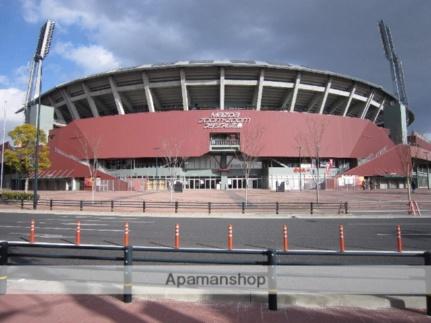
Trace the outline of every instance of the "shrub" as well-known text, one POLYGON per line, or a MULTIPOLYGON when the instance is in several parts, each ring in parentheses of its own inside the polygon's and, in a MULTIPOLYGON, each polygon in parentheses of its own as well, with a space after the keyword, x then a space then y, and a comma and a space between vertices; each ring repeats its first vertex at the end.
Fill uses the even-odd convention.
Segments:
POLYGON ((0 194, 2 200, 32 200, 34 195, 33 194, 33 193, 20 192, 8 191, 9 192, 4 192, 0 194))

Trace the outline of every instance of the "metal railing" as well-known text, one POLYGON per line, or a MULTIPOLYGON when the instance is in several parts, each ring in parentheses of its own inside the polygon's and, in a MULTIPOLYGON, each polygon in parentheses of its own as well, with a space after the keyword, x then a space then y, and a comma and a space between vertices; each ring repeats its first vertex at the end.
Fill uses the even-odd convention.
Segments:
MULTIPOLYGON (((17 241, 2 241, 0 245, 0 272, 0 294, 6 294, 7 276, 5 269, 14 258, 37 258, 82 260, 120 262, 124 264, 123 301, 127 303, 132 302, 132 278, 130 266, 136 263, 158 263, 183 264, 264 265, 269 266, 268 283, 268 306, 270 310, 277 310, 277 289, 270 286, 276 286, 275 267, 279 266, 298 265, 289 260, 288 256, 305 256, 309 258, 315 256, 319 257, 323 256, 330 257, 372 257, 382 259, 382 265, 387 265, 386 257, 404 258, 408 259, 415 258, 422 258, 424 266, 431 266, 431 251, 405 251, 401 252, 368 250, 360 251, 352 250, 343 252, 332 250, 291 250, 285 251, 270 249, 231 249, 233 250, 210 248, 180 248, 162 247, 103 245, 85 244, 80 245, 61 243, 32 243, 17 241), (257 256, 261 259, 246 260, 240 258, 245 255, 257 256), (57 250, 53 255, 43 251, 47 249, 57 250), (227 255, 226 259, 216 259, 215 255, 227 255), (92 250, 94 254, 83 254, 82 250, 92 250), (65 250, 75 250, 77 254, 66 253, 65 250), (101 255, 101 251, 112 251, 107 255, 101 255), (183 257, 175 259, 172 254, 179 254, 183 257), (168 258, 159 256, 163 254, 170 254, 168 258), (23 252, 19 249, 28 249, 32 251, 23 252), (141 255, 145 252, 156 256, 141 255), (206 254, 212 256, 207 258, 201 256, 206 254), (198 257, 190 257, 190 255, 201 255, 198 257), (117 255, 112 254, 117 251, 117 255), (17 247, 18 251, 13 249, 17 247)), ((426 297, 427 315, 431 315, 431 295, 423 295, 426 297)), ((315 265, 304 264, 310 266, 315 265)))
MULTIPOLYGON (((135 210, 144 213, 150 211, 165 211, 177 213, 184 211, 190 211, 194 210, 210 214, 219 211, 241 212, 243 214, 250 212, 265 212, 277 214, 284 213, 303 213, 312 214, 330 212, 332 213, 345 214, 349 213, 349 206, 348 202, 324 202, 320 203, 312 202, 235 202, 228 203, 218 202, 200 202, 176 201, 172 202, 156 201, 110 200, 69 200, 39 199, 37 203, 37 208, 42 208, 52 210, 57 210, 63 208, 71 208, 79 211, 100 209, 104 211, 109 210, 113 212, 116 210, 135 210)), ((17 206, 23 209, 27 207, 33 207, 32 201, 26 200, 0 200, 0 204, 17 206)))

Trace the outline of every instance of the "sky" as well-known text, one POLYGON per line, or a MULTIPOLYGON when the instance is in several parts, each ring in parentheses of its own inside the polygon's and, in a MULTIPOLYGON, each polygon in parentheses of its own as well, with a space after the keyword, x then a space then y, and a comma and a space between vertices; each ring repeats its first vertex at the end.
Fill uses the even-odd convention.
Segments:
POLYGON ((235 59, 258 60, 274 63, 295 64, 322 70, 327 70, 366 80, 382 86, 393 93, 389 64, 385 58, 377 25, 381 18, 391 29, 396 51, 403 63, 410 109, 415 112, 416 120, 408 131, 417 131, 431 138, 431 121, 428 95, 431 91, 430 75, 431 67, 431 18, 431 0, 425 0, 252 0, 91 0, 0 0, 0 27, 2 37, 0 55, 0 120, 3 120, 3 110, 6 109, 7 131, 23 122, 23 116, 13 113, 22 106, 29 76, 29 63, 33 57, 41 26, 48 19, 56 20, 56 25, 51 50, 44 63, 43 91, 76 78, 117 68, 183 60, 208 59, 235 59))

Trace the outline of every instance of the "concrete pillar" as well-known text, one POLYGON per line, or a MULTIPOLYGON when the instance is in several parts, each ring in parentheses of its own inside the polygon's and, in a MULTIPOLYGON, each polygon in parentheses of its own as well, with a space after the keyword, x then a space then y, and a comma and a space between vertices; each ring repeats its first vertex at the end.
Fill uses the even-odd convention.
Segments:
POLYGON ((221 67, 220 70, 220 95, 219 102, 220 110, 224 110, 225 104, 225 71, 223 67, 221 67))
POLYGON ((147 104, 149 109, 149 112, 155 112, 154 103, 154 99, 151 91, 149 85, 149 79, 146 73, 142 73, 142 77, 144 84, 144 89, 146 97, 147 104))
POLYGON ((93 116, 94 117, 98 117, 99 115, 97 107, 95 102, 93 98, 90 93, 90 91, 86 84, 84 83, 82 83, 82 87, 84 92, 86 96, 86 98, 93 116))
POLYGON ((186 82, 186 77, 184 69, 181 69, 180 71, 181 85, 182 101, 183 105, 183 109, 184 111, 188 111, 189 109, 189 100, 186 82))
POLYGON ((262 69, 260 73, 258 84, 256 90, 258 90, 254 93, 256 93, 256 109, 257 111, 261 110, 262 95, 263 91, 264 75, 264 69, 262 69))
POLYGON ((326 104, 326 103, 330 88, 331 88, 332 79, 330 77, 327 83, 321 104, 319 110, 319 114, 323 114, 324 108, 326 104))
POLYGON ((112 77, 109 77, 109 81, 114 99, 118 114, 120 115, 124 115, 125 113, 121 98, 121 97, 117 89, 117 87, 112 77))
POLYGON ((78 186, 78 181, 74 178, 72 178, 72 181, 71 186, 72 186, 71 190, 74 191, 78 190, 79 189, 78 186))
POLYGON ((356 90, 356 84, 354 84, 349 95, 349 96, 348 100, 344 109, 343 115, 344 117, 346 116, 352 101, 354 95, 356 90))
POLYGON ((77 110, 75 105, 70 98, 68 94, 65 90, 61 90, 61 93, 71 116, 73 120, 77 120, 81 118, 80 117, 77 110))
POLYGON ((289 110, 290 112, 294 111, 295 103, 296 105, 296 100, 300 83, 301 79, 301 74, 302 73, 298 72, 295 82, 295 86, 294 86, 292 99, 290 103, 290 107, 289 110))
POLYGON ((391 102, 390 106, 385 107, 384 114, 384 127, 390 130, 390 136, 394 143, 399 144, 407 144, 407 114, 406 107, 400 102, 391 102))
POLYGON ((427 161, 427 187, 429 191, 431 183, 430 181, 431 181, 430 177, 429 166, 429 161, 427 161))
POLYGON ((228 178, 226 174, 221 174, 221 178, 220 187, 221 190, 226 190, 228 187, 228 178))

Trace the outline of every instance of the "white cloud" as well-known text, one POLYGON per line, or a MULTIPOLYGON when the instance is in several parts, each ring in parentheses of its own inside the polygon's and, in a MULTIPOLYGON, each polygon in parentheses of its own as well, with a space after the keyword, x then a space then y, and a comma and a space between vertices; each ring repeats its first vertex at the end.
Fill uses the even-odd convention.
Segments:
POLYGON ((0 75, 0 85, 7 85, 9 84, 9 80, 7 76, 3 75, 0 75))
POLYGON ((53 51, 71 61, 80 67, 87 73, 94 73, 108 70, 120 67, 120 64, 117 58, 109 51, 102 47, 97 45, 83 46, 75 46, 71 43, 66 43, 57 43, 53 51))
POLYGON ((56 0, 22 0, 23 16, 26 21, 30 23, 36 23, 48 18, 59 22, 65 25, 70 25, 76 23, 82 24, 86 27, 94 26, 97 20, 97 11, 94 11, 95 15, 91 13, 94 1, 88 0, 74 0, 72 6, 68 7, 71 3, 64 2, 60 2, 56 0))
POLYGON ((18 114, 14 113, 21 108, 23 104, 25 97, 25 92, 17 88, 5 88, 0 90, 0 138, 2 137, 2 133, 4 116, 4 109, 6 106, 6 133, 13 129, 16 125, 24 123, 24 117, 23 113, 18 114))
MULTIPOLYGON (((35 1, 23 0, 22 5, 23 15, 27 22, 33 23, 51 19, 55 20, 59 29, 67 34, 69 27, 78 27, 82 35, 87 35, 89 42, 95 45, 90 47, 98 46, 111 53, 122 66, 154 62, 154 57, 159 57, 157 61, 164 61, 167 57, 187 58, 191 55, 181 55, 191 49, 191 43, 184 26, 175 19, 166 18, 156 14, 159 9, 156 2, 153 6, 150 1, 131 1, 127 6, 121 2, 90 0, 80 0, 68 1, 46 0, 35 1), (140 15, 139 12, 145 12, 145 15, 140 15)), ((79 64, 82 66, 91 64, 79 64)))
POLYGON ((423 134, 424 136, 425 137, 429 140, 431 141, 431 132, 427 132, 429 133, 425 133, 423 134))

